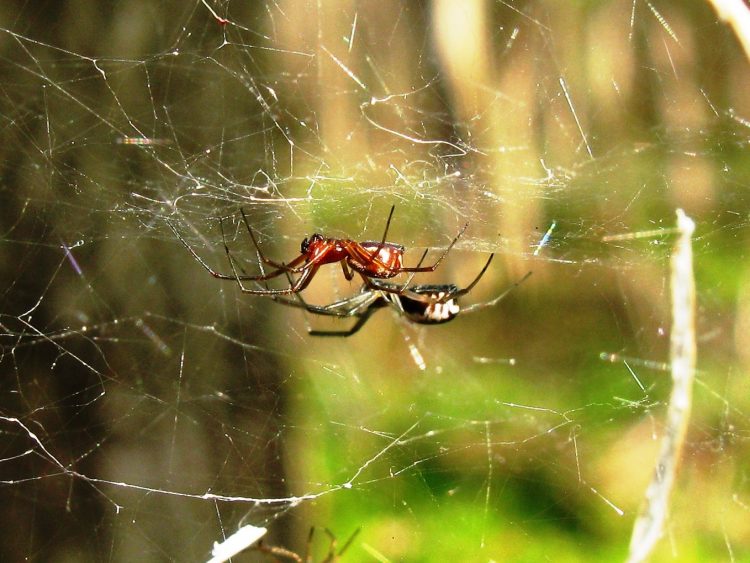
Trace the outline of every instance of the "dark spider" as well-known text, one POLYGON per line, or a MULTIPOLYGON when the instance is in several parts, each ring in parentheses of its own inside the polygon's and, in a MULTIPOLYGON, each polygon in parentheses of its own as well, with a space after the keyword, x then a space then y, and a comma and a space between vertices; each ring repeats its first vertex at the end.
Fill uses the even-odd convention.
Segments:
POLYGON ((345 331, 325 331, 309 330, 312 336, 351 336, 360 330, 375 311, 388 306, 392 307, 402 316, 413 323, 422 324, 441 324, 451 321, 461 313, 469 313, 495 305, 511 291, 526 280, 532 274, 529 272, 499 295, 488 302, 475 304, 461 308, 458 302, 458 298, 469 293, 480 280, 488 268, 494 256, 492 253, 478 275, 467 287, 460 289, 454 284, 419 285, 409 286, 374 281, 369 285, 363 285, 358 293, 348 298, 323 306, 308 305, 298 294, 296 299, 288 299, 272 296, 275 301, 287 305, 302 308, 313 314, 333 317, 358 319, 350 329, 345 331))
POLYGON ((280 295, 297 293, 305 289, 322 265, 336 263, 340 263, 346 280, 352 280, 355 272, 363 278, 365 285, 375 290, 392 293, 399 293, 399 287, 391 284, 380 286, 374 285, 372 279, 389 279, 403 273, 431 272, 435 270, 468 227, 468 223, 462 228, 447 248, 432 266, 421 266, 422 259, 416 267, 404 267, 402 262, 405 248, 398 244, 385 242, 395 207, 390 210, 382 240, 358 242, 348 239, 325 238, 322 234, 316 233, 302 241, 300 255, 287 264, 273 261, 263 255, 244 211, 240 209, 245 225, 261 261, 276 269, 267 273, 263 272, 259 275, 240 275, 227 245, 222 219, 220 225, 225 252, 232 271, 232 275, 216 272, 198 255, 179 233, 173 224, 168 223, 177 237, 199 263, 215 278, 236 281, 243 293, 261 295, 280 295), (244 286, 241 281, 264 281, 281 275, 285 274, 290 281, 290 287, 283 289, 251 289, 244 286), (291 280, 291 274, 300 274, 296 281, 291 280))

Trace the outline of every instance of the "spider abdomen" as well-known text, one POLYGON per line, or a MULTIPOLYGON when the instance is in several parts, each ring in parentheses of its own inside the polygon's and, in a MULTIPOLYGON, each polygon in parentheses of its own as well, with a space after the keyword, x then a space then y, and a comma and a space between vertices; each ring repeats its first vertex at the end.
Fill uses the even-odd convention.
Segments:
POLYGON ((411 297, 407 294, 401 295, 400 302, 405 314, 414 322, 421 324, 438 324, 450 321, 460 313, 460 307, 454 295, 460 292, 458 287, 452 284, 443 285, 427 285, 415 286, 410 290, 418 295, 430 297, 425 301, 411 297))
POLYGON ((391 278, 399 274, 403 266, 403 254, 405 250, 403 246, 394 243, 370 241, 366 241, 359 244, 363 249, 369 253, 367 260, 360 260, 358 256, 349 255, 348 262, 351 267, 358 272, 372 278, 385 279, 391 278))

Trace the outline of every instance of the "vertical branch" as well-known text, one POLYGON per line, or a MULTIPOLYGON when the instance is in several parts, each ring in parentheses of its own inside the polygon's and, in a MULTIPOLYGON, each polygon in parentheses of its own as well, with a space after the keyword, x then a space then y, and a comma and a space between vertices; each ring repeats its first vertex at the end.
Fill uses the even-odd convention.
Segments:
POLYGON ((633 563, 646 560, 663 533, 664 523, 667 517, 670 496, 683 447, 691 411, 693 382, 696 360, 695 328, 694 324, 695 296, 691 238, 696 224, 679 208, 677 214, 678 237, 671 259, 671 281, 672 317, 670 357, 673 387, 668 408, 666 426, 653 477, 646 491, 644 503, 634 524, 629 551, 628 562, 633 563))

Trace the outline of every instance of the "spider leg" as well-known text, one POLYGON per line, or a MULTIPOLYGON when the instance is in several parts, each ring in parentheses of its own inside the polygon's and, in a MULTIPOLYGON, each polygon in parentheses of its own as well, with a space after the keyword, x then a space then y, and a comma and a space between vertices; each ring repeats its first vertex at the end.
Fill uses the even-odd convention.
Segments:
POLYGON ((391 208, 388 217, 383 235, 381 241, 377 247, 371 252, 367 252, 368 258, 364 263, 369 263, 376 262, 380 264, 380 260, 376 260, 376 257, 385 245, 387 236, 395 209, 395 203, 391 208))
POLYGON ((387 301, 399 314, 399 316, 403 317, 407 315, 404 309, 403 304, 401 300, 401 294, 390 293, 386 297, 387 301))
POLYGON ((530 270, 519 280, 514 283, 499 295, 487 302, 475 304, 462 308, 462 313, 468 313, 496 305, 499 302, 503 299, 512 291, 528 279, 533 274, 530 270))
POLYGON ((305 270, 302 274, 292 286, 290 289, 290 293, 298 293, 306 288, 312 280, 320 267, 319 260, 314 261, 309 263, 314 265, 307 270, 305 270))
MULTIPOLYGON (((305 264, 299 268, 295 267, 299 262, 296 260, 288 263, 278 262, 268 259, 263 253, 260 248, 260 246, 253 232, 243 208, 240 208, 241 216, 252 241, 256 249, 257 254, 260 258, 262 262, 277 269, 274 275, 278 275, 282 271, 287 271, 295 273, 300 273, 305 270, 305 264)), ((275 277, 270 274, 267 274, 271 277, 275 277)), ((306 256, 304 253, 300 256, 306 256)))
MULTIPOLYGON (((360 272, 366 287, 372 291, 381 291, 385 293, 399 295, 408 291, 408 287, 416 274, 414 271, 402 285, 387 283, 381 284, 376 280, 360 272)), ((417 265, 418 268, 421 265, 429 250, 425 250, 422 255, 417 265)), ((418 295, 420 301, 429 301, 423 298, 426 296, 418 295)))
MULTIPOLYGON (((404 284, 399 288, 398 293, 401 293, 406 290, 411 283, 416 274, 416 272, 410 274, 404 284)), ((428 253, 429 249, 425 249, 418 263, 417 262, 417 267, 420 267, 426 257, 428 253)))
POLYGON ((359 315, 356 323, 347 331, 324 331, 314 330, 309 332, 310 336, 331 337, 348 337, 353 335, 359 331, 369 319, 372 314, 380 308, 379 306, 370 306, 359 315))
MULTIPOLYGON (((286 305, 305 309, 308 313, 332 317, 342 318, 370 316, 372 310, 380 308, 386 304, 378 301, 384 298, 381 292, 373 292, 363 286, 358 294, 342 300, 323 306, 318 306, 307 304, 299 293, 295 293, 295 299, 284 298, 277 295, 269 295, 274 301, 286 305)), ((340 334, 336 332, 316 331, 311 329, 308 324, 308 333, 312 335, 328 335, 335 336, 340 334)), ((290 276, 287 272, 287 277, 291 280, 290 276)), ((360 329, 361 324, 355 331, 360 329)))
POLYGON ((329 544, 329 550, 325 559, 320 563, 331 563, 335 560, 336 556, 336 538, 332 531, 328 528, 324 528, 326 535, 328 535, 330 543, 329 544))
POLYGON ((473 281, 466 287, 453 294, 452 298, 467 294, 469 292, 474 288, 483 276, 489 267, 494 257, 494 253, 492 253, 485 264, 482 269, 473 281))
POLYGON ((195 251, 178 232, 176 228, 171 222, 167 221, 167 223, 177 238, 190 253, 197 262, 208 272, 214 277, 219 279, 230 280, 236 279, 234 275, 229 275, 220 273, 212 269, 195 251))
MULTIPOLYGON (((307 256, 305 254, 301 254, 287 265, 279 264, 276 270, 267 273, 261 268, 263 274, 256 276, 242 275, 237 274, 236 268, 232 268, 235 275, 227 277, 221 274, 220 279, 232 279, 250 281, 261 281, 270 279, 278 276, 285 272, 295 272, 304 271, 310 267, 308 262, 299 268, 294 267, 306 260, 307 256)), ((233 261, 229 248, 226 241, 226 237, 223 225, 223 219, 220 219, 219 223, 224 249, 231 265, 233 261)), ((259 255, 263 257, 256 243, 256 249, 259 255)))
MULTIPOLYGON (((240 271, 242 271, 243 275, 238 277, 240 280, 245 279, 246 276, 244 274, 246 273, 242 267, 238 262, 231 254, 227 254, 227 257, 230 264, 230 268, 232 268, 236 272, 238 267, 240 271)), ((237 281, 237 277, 236 279, 233 275, 230 279, 237 281)), ((269 284, 265 283, 266 288, 269 289, 268 285, 269 284)))
POLYGON ((310 530, 308 534, 305 551, 304 558, 304 562, 307 563, 312 559, 310 554, 311 552, 312 542, 315 530, 315 526, 311 526, 310 530))
POLYGON ((298 554, 288 549, 278 546, 267 545, 261 541, 251 548, 254 550, 274 557, 281 558, 298 563, 304 563, 304 560, 298 554))
POLYGON ((494 257, 494 253, 492 253, 485 264, 482 269, 472 282, 466 287, 453 292, 447 292, 442 298, 438 299, 435 298, 429 294, 418 293, 409 289, 408 287, 405 287, 402 294, 412 300, 427 303, 431 302, 438 303, 444 303, 450 300, 455 299, 470 292, 477 284, 481 279, 489 267, 494 257))
POLYGON ((385 229, 381 240, 381 247, 385 244, 393 215, 395 210, 395 205, 392 205, 391 209, 390 210, 385 229))
POLYGON ((343 555, 346 550, 350 547, 356 537, 357 537, 361 530, 361 528, 357 528, 348 539, 342 547, 338 552, 337 555, 339 556, 343 555))
POLYGON ((466 223, 443 253, 432 266, 416 267, 404 267, 399 269, 399 272, 430 272, 435 270, 450 251, 455 244, 463 234, 468 227, 468 223, 466 223))
POLYGON ((352 296, 327 305, 320 306, 308 304, 299 293, 295 294, 295 299, 290 299, 275 295, 269 296, 275 301, 284 305, 305 309, 308 313, 324 316, 342 318, 357 317, 362 315, 362 310, 369 308, 375 304, 382 297, 379 293, 371 291, 365 288, 364 291, 352 296))
MULTIPOLYGON (((320 267, 319 260, 307 262, 307 268, 297 280, 289 287, 285 289, 255 289, 248 288, 241 283, 243 279, 237 275, 234 278, 238 285, 242 293, 254 295, 263 295, 270 296, 294 294, 306 288, 320 267)), ((273 274, 278 275, 281 273, 288 273, 288 270, 282 270, 277 273, 272 272, 261 279, 268 279, 273 274)), ((233 272, 237 273, 236 267, 230 259, 230 265, 232 268, 233 272)), ((321 256, 325 256, 324 252, 321 256)))
POLYGON ((353 275, 354 275, 350 268, 348 266, 346 260, 342 260, 340 263, 342 268, 343 274, 345 278, 347 281, 351 281, 353 279, 353 275))
MULTIPOLYGON (((326 313, 316 311, 317 307, 313 306, 307 304, 299 293, 293 293, 294 297, 290 298, 282 297, 275 294, 266 294, 269 298, 278 303, 288 306, 296 307, 305 309, 310 312, 322 315, 326 313)), ((291 287, 294 283, 290 273, 289 272, 285 272, 288 281, 291 287)), ((307 321, 305 321, 307 328, 307 332, 310 333, 312 329, 307 321)), ((270 289, 266 283, 266 289, 270 289)), ((307 561, 307 554, 305 557, 305 561, 307 561)), ((314 527, 312 527, 311 534, 314 529, 314 527)))
POLYGON ((299 293, 295 294, 296 299, 289 299, 274 295, 270 297, 279 303, 289 306, 302 308, 313 314, 341 318, 358 317, 358 321, 347 331, 318 331, 311 329, 308 324, 308 333, 312 336, 349 336, 355 333, 362 327, 373 312, 384 305, 377 302, 384 296, 379 292, 372 292, 363 287, 359 294, 324 306, 316 306, 307 304, 299 293))

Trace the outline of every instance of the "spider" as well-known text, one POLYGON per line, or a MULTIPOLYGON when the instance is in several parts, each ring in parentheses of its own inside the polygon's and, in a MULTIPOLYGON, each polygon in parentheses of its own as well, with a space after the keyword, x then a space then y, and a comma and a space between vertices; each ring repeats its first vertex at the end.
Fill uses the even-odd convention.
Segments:
POLYGON ((386 224, 382 239, 378 241, 370 241, 358 242, 348 239, 327 238, 317 232, 301 242, 300 255, 287 264, 270 260, 262 252, 243 209, 240 209, 243 220, 255 248, 262 263, 270 266, 275 269, 267 273, 261 268, 261 275, 240 275, 227 245, 222 218, 220 225, 224 247, 232 274, 222 274, 212 269, 181 236, 173 224, 168 223, 177 237, 199 263, 215 278, 236 281, 243 293, 274 296, 298 293, 306 288, 322 265, 336 263, 340 263, 345 277, 349 282, 353 277, 355 272, 361 276, 366 286, 378 291, 390 293, 399 293, 400 287, 392 284, 375 285, 372 279, 390 279, 402 273, 432 272, 436 269, 467 228, 468 223, 463 227, 435 263, 430 266, 421 266, 422 259, 416 267, 403 267, 404 246, 395 243, 385 242, 395 208, 392 205, 386 224), (242 281, 265 281, 284 274, 290 281, 289 287, 284 289, 252 289, 243 285, 242 281), (296 281, 292 280, 291 274, 300 274, 296 281))
POLYGON ((357 319, 350 329, 343 331, 326 331, 308 330, 312 336, 351 336, 361 329, 375 311, 388 306, 393 307, 399 315, 416 324, 441 324, 451 321, 461 313, 469 313, 485 308, 493 306, 503 299, 507 294, 526 280, 533 272, 529 272, 503 292, 488 302, 475 304, 461 308, 458 302, 458 298, 469 293, 480 280, 493 260, 494 254, 491 254, 481 271, 469 285, 462 289, 453 284, 419 285, 398 285, 393 283, 372 281, 370 285, 363 285, 358 293, 348 298, 323 306, 308 305, 299 294, 296 299, 288 299, 277 296, 271 296, 275 301, 287 305, 302 308, 313 314, 332 317, 357 319))

